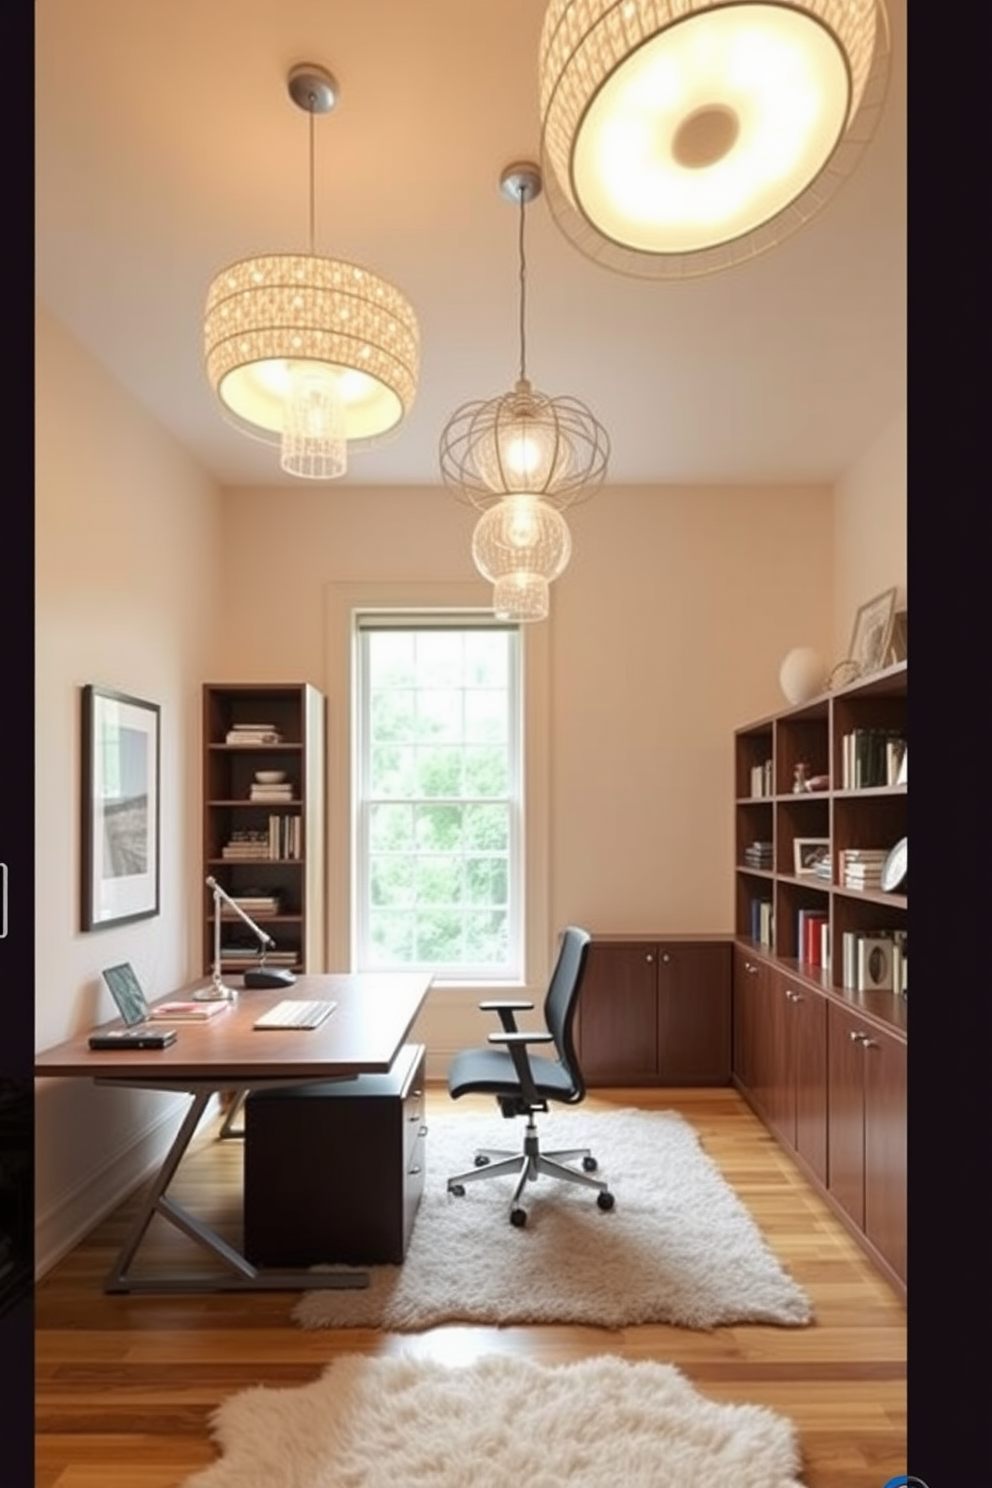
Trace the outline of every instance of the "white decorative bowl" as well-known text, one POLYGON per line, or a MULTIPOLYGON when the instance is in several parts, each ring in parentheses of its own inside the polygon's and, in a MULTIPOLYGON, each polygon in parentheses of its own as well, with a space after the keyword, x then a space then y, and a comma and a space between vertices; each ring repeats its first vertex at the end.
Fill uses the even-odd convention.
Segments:
POLYGON ((255 772, 255 780, 261 784, 276 784, 283 783, 286 779, 286 772, 281 770, 260 770, 255 772))
POLYGON ((789 704, 796 705, 803 703, 827 689, 828 669, 819 654, 810 647, 798 647, 789 652, 782 663, 779 676, 782 691, 789 704))

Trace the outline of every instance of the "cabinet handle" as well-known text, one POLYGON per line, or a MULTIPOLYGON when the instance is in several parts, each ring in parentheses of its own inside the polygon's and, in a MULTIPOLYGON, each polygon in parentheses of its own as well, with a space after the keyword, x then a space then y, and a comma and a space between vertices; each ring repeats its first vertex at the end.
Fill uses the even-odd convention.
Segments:
POLYGON ((866 1035, 862 1035, 862 1044, 865 1049, 875 1048, 879 1047, 877 1041, 870 1038, 866 1035))
POLYGON ((422 1124, 419 1132, 419 1136, 424 1137, 428 1134, 428 1128, 426 1124, 422 1124))
POLYGON ((645 960, 649 963, 653 962, 654 957, 652 953, 646 953, 645 960))
POLYGON ((864 1043, 867 1039, 867 1035, 859 1031, 849 1031, 849 1040, 853 1042, 860 1042, 864 1043))
POLYGON ((746 965, 746 970, 748 974, 756 974, 758 970, 757 966, 753 964, 748 962, 746 965))
POLYGON ((670 961, 670 956, 668 953, 664 953, 661 958, 663 963, 668 964, 670 961))

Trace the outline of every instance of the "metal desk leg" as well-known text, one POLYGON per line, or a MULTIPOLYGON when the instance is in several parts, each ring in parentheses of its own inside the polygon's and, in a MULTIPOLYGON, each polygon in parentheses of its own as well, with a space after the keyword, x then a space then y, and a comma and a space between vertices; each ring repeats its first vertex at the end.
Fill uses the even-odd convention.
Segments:
POLYGON ((167 1191, 211 1098, 217 1092, 201 1088, 190 1092, 192 1103, 112 1267, 104 1282, 105 1293, 151 1293, 166 1294, 248 1290, 262 1291, 281 1290, 354 1289, 368 1286, 368 1273, 360 1270, 339 1271, 281 1270, 257 1268, 210 1227, 167 1196, 167 1191), (129 1275, 129 1269, 154 1215, 158 1214, 222 1261, 229 1271, 213 1275, 176 1273, 144 1278, 129 1275))

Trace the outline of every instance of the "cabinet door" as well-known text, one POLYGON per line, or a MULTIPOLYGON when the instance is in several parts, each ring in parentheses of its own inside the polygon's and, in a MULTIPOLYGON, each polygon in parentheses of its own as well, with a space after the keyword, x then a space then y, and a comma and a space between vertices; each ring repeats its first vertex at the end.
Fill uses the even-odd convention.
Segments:
POLYGON ((828 1011, 828 1187, 830 1192, 859 1228, 864 1229, 864 1052, 861 1046, 863 1031, 862 1022, 832 1003, 828 1011))
POLYGON ((622 943, 598 943, 594 940, 589 947, 587 967, 580 996, 577 1017, 577 1043, 582 1072, 587 1083, 609 1084, 656 1083, 657 1009, 656 947, 650 944, 622 943))
POLYGON ((740 1087, 756 1104, 761 1104, 759 1092, 761 1077, 759 1041, 762 1017, 762 981, 766 974, 765 964, 739 947, 735 947, 733 961, 733 1072, 740 1087))
POLYGON ((788 1007, 790 1061, 794 1080, 794 1147, 822 1183, 827 1182, 827 1006, 824 998, 802 984, 790 983, 792 994, 788 1007))
POLYGON ((769 1124, 787 1146, 795 1148, 796 1132, 795 1078, 792 1045, 792 1012, 793 984, 780 972, 770 967, 766 974, 761 1038, 764 1102, 769 1124))
POLYGON ((864 1227, 866 1235, 904 1282, 907 1278, 907 1047, 901 1041, 872 1030, 862 1044, 864 1076, 865 1142, 865 1178, 864 1227))
POLYGON ((660 1082, 667 1085, 721 1085, 729 1082, 731 1050, 730 946, 714 943, 681 943, 660 944, 657 949, 657 1071, 660 1082))

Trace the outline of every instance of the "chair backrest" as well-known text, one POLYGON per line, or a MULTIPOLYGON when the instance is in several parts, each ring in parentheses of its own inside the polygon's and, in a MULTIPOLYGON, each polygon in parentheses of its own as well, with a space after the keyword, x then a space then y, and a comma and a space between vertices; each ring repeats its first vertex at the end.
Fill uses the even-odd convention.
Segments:
POLYGON ((558 954, 545 999, 543 1012, 546 1025, 553 1038, 559 1061, 569 1075, 573 1090, 568 1103, 580 1102, 585 1096, 585 1085, 576 1054, 573 1039, 573 1024, 586 965, 591 936, 586 930, 570 925, 563 931, 558 954))

